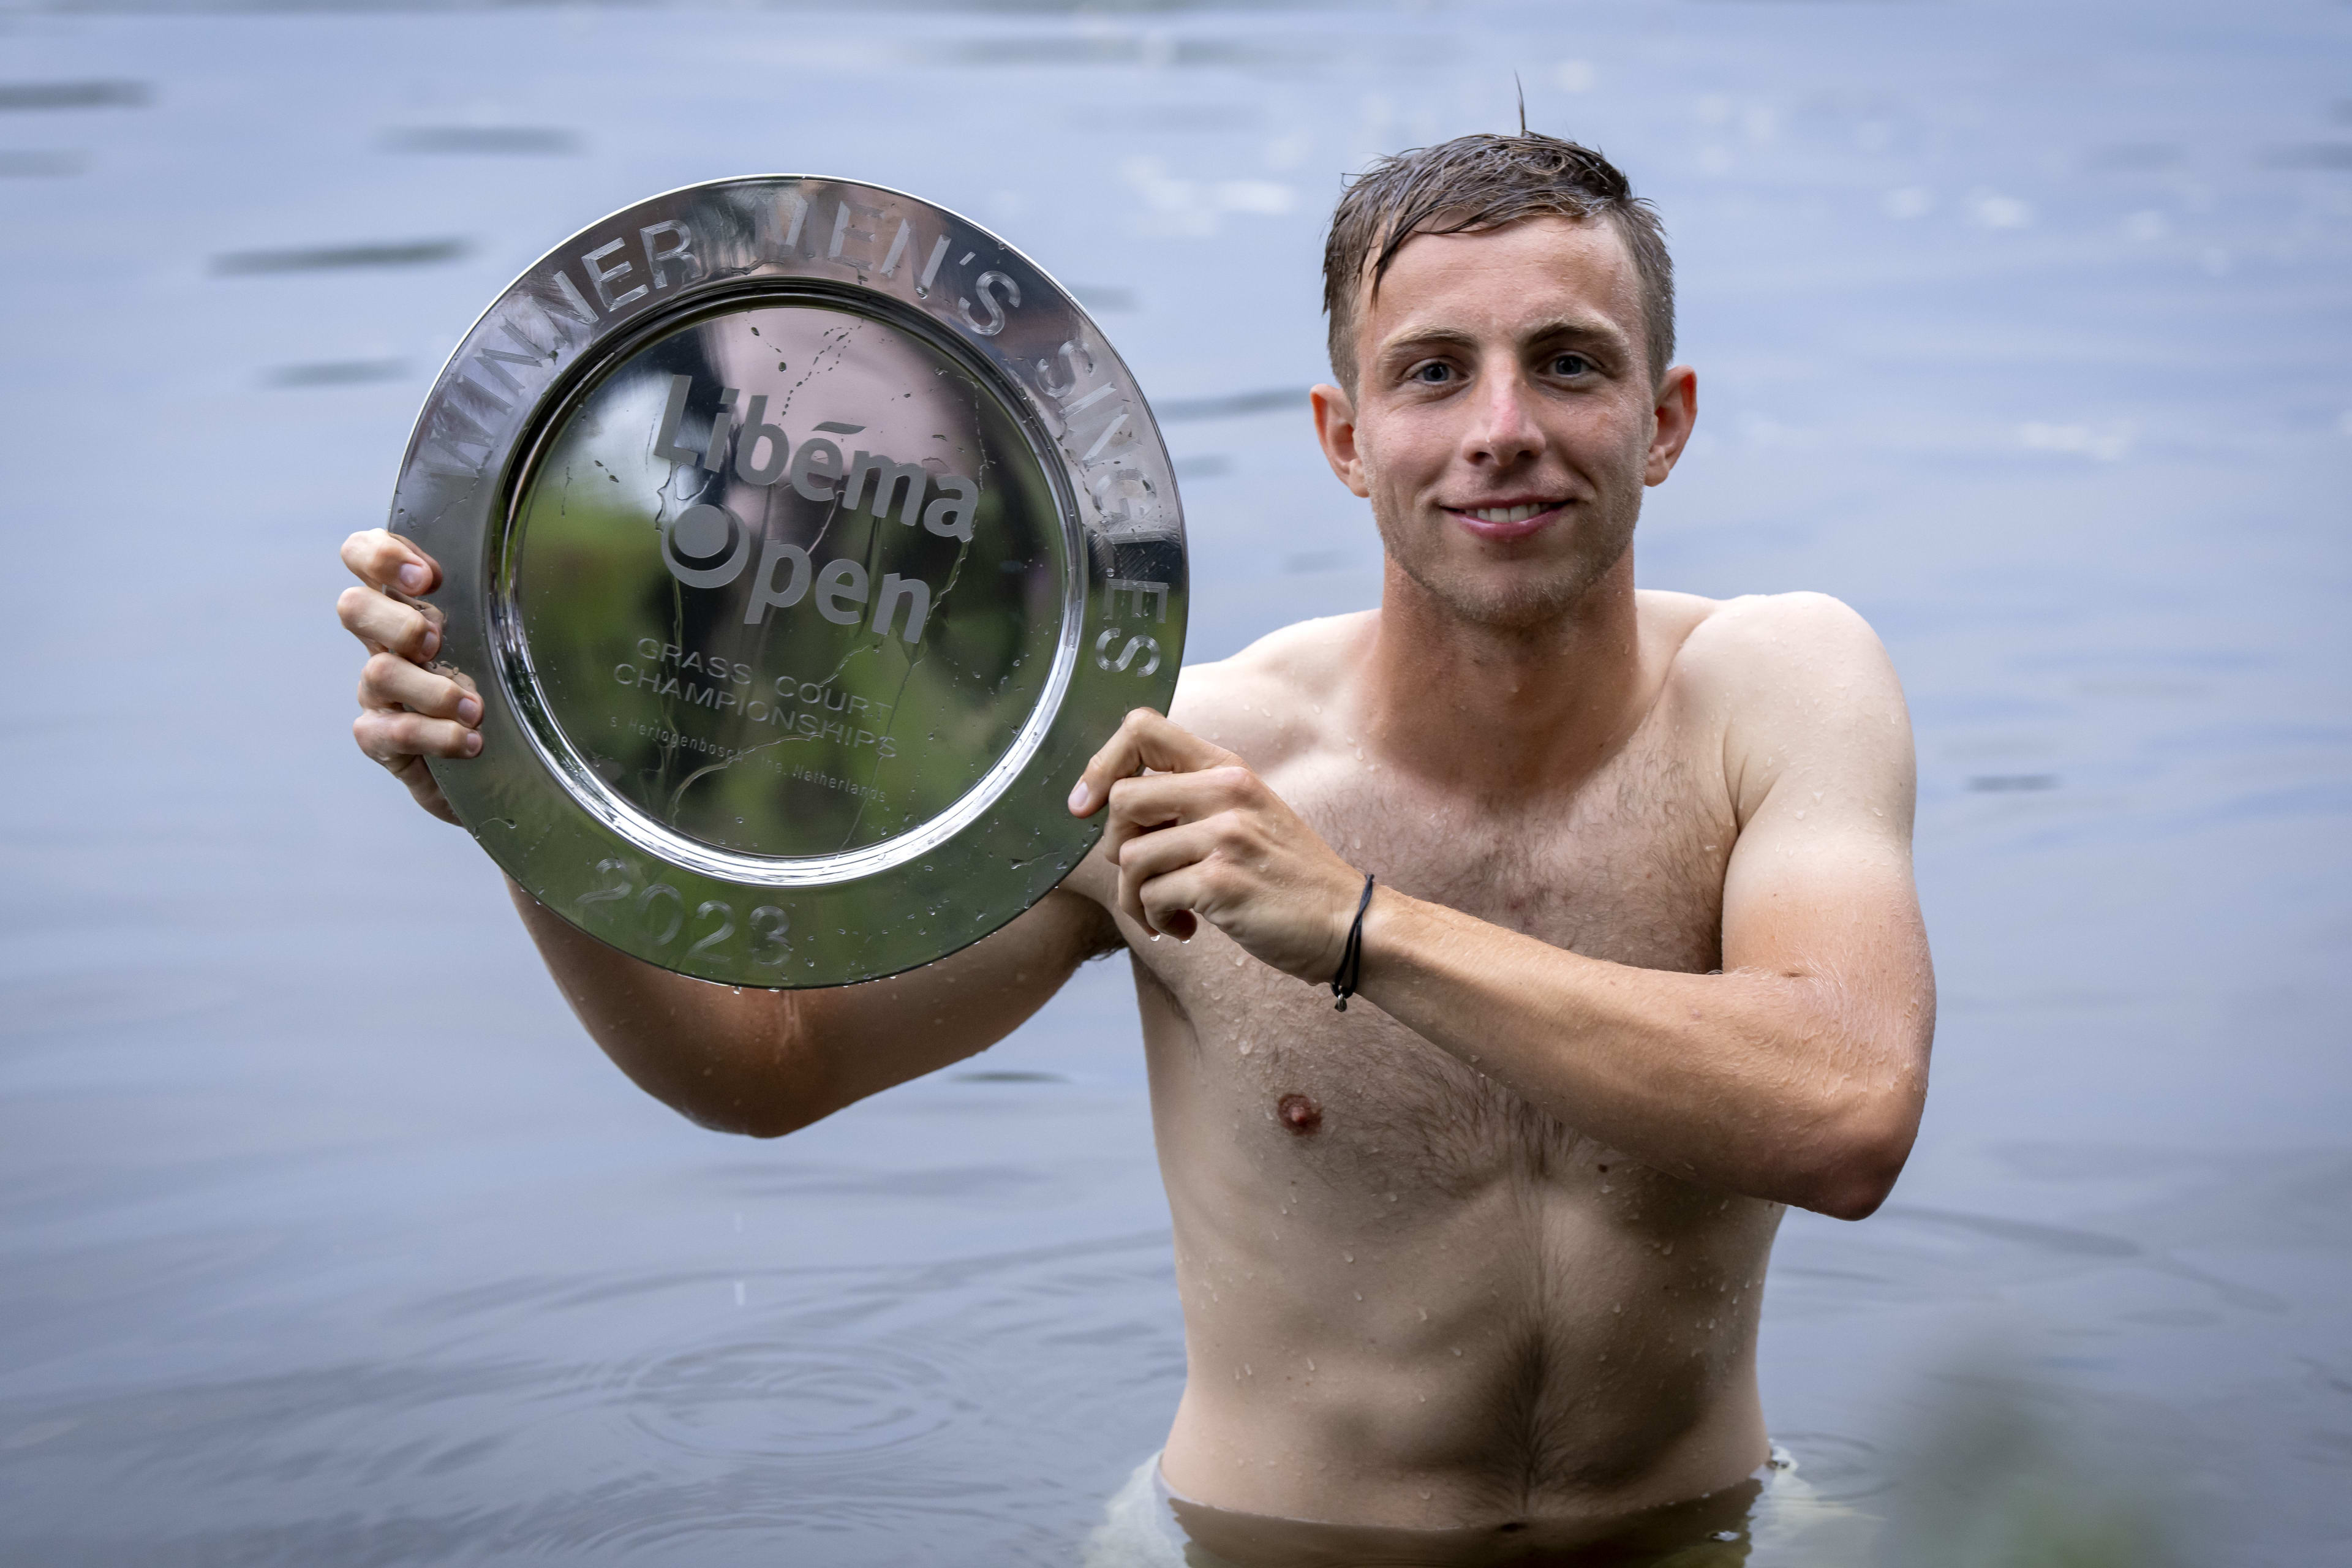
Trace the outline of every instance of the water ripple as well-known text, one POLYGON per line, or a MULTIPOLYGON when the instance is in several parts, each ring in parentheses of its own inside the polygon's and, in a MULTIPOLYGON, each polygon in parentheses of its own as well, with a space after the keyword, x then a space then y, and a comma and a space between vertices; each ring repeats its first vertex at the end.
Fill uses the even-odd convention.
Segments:
POLYGON ((693 1453, 737 1457, 842 1458, 904 1446, 936 1432, 976 1406, 950 1362, 900 1345, 832 1345, 780 1343, 774 1325, 748 1330, 726 1340, 660 1357, 635 1372, 623 1396, 632 1424, 649 1436, 693 1453))

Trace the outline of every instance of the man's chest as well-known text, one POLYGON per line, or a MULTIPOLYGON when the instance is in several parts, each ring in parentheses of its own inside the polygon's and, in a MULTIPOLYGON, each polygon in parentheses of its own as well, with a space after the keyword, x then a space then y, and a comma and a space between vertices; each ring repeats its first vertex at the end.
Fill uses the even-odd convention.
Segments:
MULTIPOLYGON (((1723 874, 1736 829, 1718 766, 1707 768, 1640 737, 1577 790, 1507 806, 1459 795, 1329 752, 1262 775, 1328 844, 1381 884, 1586 956, 1645 968, 1703 972, 1719 965, 1723 874)), ((1258 964, 1213 930, 1190 942, 1145 942, 1135 949, 1148 1023, 1166 1088, 1177 1078, 1263 1134, 1324 1162, 1364 1164, 1367 1178, 1410 1162, 1436 1187, 1453 1188, 1493 1173, 1497 1160, 1562 1153, 1577 1138, 1368 1005, 1336 1014, 1328 994, 1258 964), (1313 1108, 1312 1127, 1296 1125, 1301 1101, 1313 1108)))
MULTIPOLYGON (((1268 784, 1331 847, 1360 870, 1408 896, 1442 904, 1582 955, 1642 967, 1703 973, 1718 965, 1724 874, 1738 830, 1718 761, 1696 758, 1654 724, 1575 789, 1502 804, 1397 773, 1343 752, 1326 751, 1262 773, 1268 784)), ((1144 959, 1180 992, 1186 978, 1185 948, 1161 943, 1144 959)))

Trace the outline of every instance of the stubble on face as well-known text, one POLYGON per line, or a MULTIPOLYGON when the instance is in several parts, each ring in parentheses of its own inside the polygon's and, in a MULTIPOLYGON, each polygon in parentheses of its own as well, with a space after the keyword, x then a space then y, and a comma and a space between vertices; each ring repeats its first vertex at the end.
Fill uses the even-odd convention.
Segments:
POLYGON ((1640 511, 1655 391, 1645 362, 1638 293, 1629 257, 1611 226, 1543 217, 1482 233, 1419 237, 1400 250, 1360 327, 1356 432, 1371 507, 1390 560, 1444 615, 1491 631, 1525 636, 1560 625, 1626 560, 1640 511), (1525 538, 1484 538, 1464 522, 1465 510, 1511 500, 1556 502, 1558 512, 1525 538), (1564 354, 1583 363, 1578 374, 1558 374, 1564 354))

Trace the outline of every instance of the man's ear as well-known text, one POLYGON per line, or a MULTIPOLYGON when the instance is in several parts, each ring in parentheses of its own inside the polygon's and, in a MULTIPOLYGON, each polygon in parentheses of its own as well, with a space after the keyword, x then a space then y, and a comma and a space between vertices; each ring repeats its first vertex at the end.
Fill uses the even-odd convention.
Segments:
POLYGON ((1311 388, 1309 395, 1318 439, 1335 475, 1360 499, 1370 496, 1357 438, 1353 400, 1344 389, 1326 383, 1311 388))
POLYGON ((1671 366, 1659 384, 1654 410, 1654 431, 1646 458, 1643 480, 1645 486, 1659 485, 1669 476, 1688 441, 1695 426, 1696 408, 1696 372, 1688 366, 1671 366))

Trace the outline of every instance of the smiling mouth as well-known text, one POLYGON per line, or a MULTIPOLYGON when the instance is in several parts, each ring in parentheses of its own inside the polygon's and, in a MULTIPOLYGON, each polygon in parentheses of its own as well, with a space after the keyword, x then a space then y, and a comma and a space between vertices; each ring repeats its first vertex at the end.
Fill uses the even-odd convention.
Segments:
POLYGON ((1466 519, 1485 523, 1507 525, 1528 521, 1561 505, 1557 501, 1538 501, 1505 506, 1447 509, 1466 519))
POLYGON ((1562 520, 1570 502, 1567 500, 1531 500, 1484 506, 1443 508, 1474 536, 1496 543, 1514 542, 1542 532, 1562 520))

